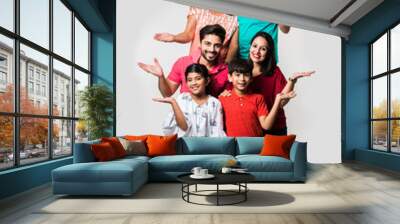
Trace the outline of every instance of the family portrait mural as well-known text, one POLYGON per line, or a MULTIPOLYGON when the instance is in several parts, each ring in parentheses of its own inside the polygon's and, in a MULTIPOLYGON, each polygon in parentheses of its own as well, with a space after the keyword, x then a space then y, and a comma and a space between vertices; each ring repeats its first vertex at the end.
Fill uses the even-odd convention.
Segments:
POLYGON ((178 58, 173 63, 171 71, 164 71, 155 54, 153 63, 138 62, 138 66, 146 73, 156 76, 159 82, 154 84, 154 88, 158 88, 163 98, 155 98, 154 101, 171 105, 171 112, 167 115, 162 127, 164 134, 177 134, 181 136, 197 136, 206 137, 229 136, 236 137, 240 136, 257 137, 267 134, 276 135, 287 135, 287 127, 284 109, 288 102, 296 96, 294 89, 296 82, 301 78, 310 76, 316 71, 307 71, 295 72, 286 79, 278 66, 277 33, 282 32, 290 35, 290 27, 282 24, 276 24, 251 18, 229 15, 212 10, 190 7, 188 11, 186 27, 181 33, 174 34, 166 32, 154 34, 154 41, 184 43, 190 43, 188 54, 178 58), (178 91, 178 96, 173 96, 178 91))

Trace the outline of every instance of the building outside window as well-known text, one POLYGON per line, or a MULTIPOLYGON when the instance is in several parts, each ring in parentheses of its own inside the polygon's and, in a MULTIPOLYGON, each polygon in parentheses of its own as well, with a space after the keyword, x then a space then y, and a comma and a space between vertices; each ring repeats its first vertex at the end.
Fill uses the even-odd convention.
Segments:
POLYGON ((29 94, 34 94, 34 85, 32 81, 29 81, 28 84, 28 88, 29 94))
POLYGON ((46 97, 46 86, 43 86, 42 84, 42 96, 46 97))
POLYGON ((41 78, 42 76, 42 83, 45 83, 46 82, 46 78, 47 74, 43 73, 42 72, 41 78))
POLYGON ((36 95, 39 96, 40 96, 41 92, 40 91, 40 84, 36 84, 36 95))
POLYGON ((0 84, 5 85, 6 85, 7 81, 7 75, 4 71, 0 71, 0 84))
POLYGON ((0 91, 5 91, 7 84, 7 56, 3 54, 0 54, 0 91))
POLYGON ((5 85, 7 84, 7 73, 5 71, 1 71, 0 69, 0 84, 5 85))
POLYGON ((36 72, 36 80, 39 81, 40 81, 40 70, 37 69, 36 72))
POLYGON ((0 54, 0 67, 5 68, 7 67, 7 59, 6 55, 0 54))
POLYGON ((32 80, 34 79, 34 70, 32 66, 29 66, 28 75, 29 75, 29 79, 32 80))

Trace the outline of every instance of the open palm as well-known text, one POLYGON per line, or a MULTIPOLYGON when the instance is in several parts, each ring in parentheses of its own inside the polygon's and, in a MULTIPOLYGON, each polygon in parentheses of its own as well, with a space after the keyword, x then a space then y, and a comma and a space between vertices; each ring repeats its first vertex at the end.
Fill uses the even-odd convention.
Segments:
POLYGON ((166 97, 164 98, 153 98, 153 101, 164 103, 168 103, 172 104, 174 100, 174 98, 172 97, 166 97))
POLYGON ((161 66, 156 58, 154 58, 154 65, 141 63, 140 61, 138 64, 138 66, 146 72, 154 75, 158 77, 161 77, 163 75, 163 71, 161 66))
POLYGON ((154 35, 154 39, 158 41, 167 42, 173 42, 174 40, 174 35, 173 35, 169 33, 157 33, 154 35))
POLYGON ((296 80, 303 77, 307 77, 310 76, 316 72, 314 71, 309 71, 305 72, 295 72, 292 77, 293 80, 296 80))

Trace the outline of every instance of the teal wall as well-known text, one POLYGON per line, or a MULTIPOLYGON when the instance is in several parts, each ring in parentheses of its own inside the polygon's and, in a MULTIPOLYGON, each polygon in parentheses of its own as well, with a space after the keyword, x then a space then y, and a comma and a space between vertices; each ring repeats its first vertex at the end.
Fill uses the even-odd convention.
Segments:
POLYGON ((116 8, 115 1, 110 1, 100 0, 98 4, 99 10, 104 17, 105 21, 108 25, 108 32, 92 32, 91 42, 92 44, 92 61, 91 70, 93 75, 92 78, 92 83, 98 83, 103 84, 109 87, 112 92, 114 97, 113 117, 109 119, 113 119, 113 125, 107 130, 111 135, 115 135, 116 131, 116 109, 115 104, 116 100, 115 81, 115 41, 116 27, 115 22, 116 14, 116 8))
POLYGON ((43 163, 26 166, 10 170, 0 172, 0 183, 1 187, 0 194, 0 199, 22 192, 41 185, 48 183, 51 179, 51 171, 56 168, 62 166, 67 165, 72 163, 72 157, 57 160, 49 161, 43 163))
MULTIPOLYGON (((92 83, 104 84, 109 87, 113 94, 115 96, 114 77, 114 45, 113 47, 114 39, 114 34, 111 32, 107 33, 92 33, 92 71, 92 83)), ((113 120, 113 125, 108 129, 109 135, 115 135, 115 106, 113 107, 114 115, 111 119, 113 120)), ((115 103, 115 97, 114 98, 115 103)))
MULTIPOLYGON (((87 26, 91 29, 92 33, 91 41, 92 45, 91 58, 91 70, 93 74, 92 79, 92 83, 102 83, 106 85, 115 93, 115 9, 115 0, 89 0, 85 1, 79 0, 66 0, 84 21, 87 26)), ((62 166, 72 163, 72 157, 60 159, 4 171, 0 171, 0 199, 22 192, 47 183, 51 181, 51 171, 56 168, 62 166)), ((115 112, 113 117, 114 123, 113 127, 110 127, 110 133, 115 133, 115 112)))
POLYGON ((400 21, 400 0, 385 0, 384 2, 352 26, 352 32, 348 41, 344 40, 342 42, 343 69, 342 90, 343 97, 342 110, 343 115, 342 128, 342 160, 356 160, 394 170, 398 170, 400 162, 399 157, 394 155, 386 155, 382 156, 382 153, 369 150, 370 133, 369 114, 370 101, 369 90, 369 65, 369 44, 376 38, 390 27, 400 21))
POLYGON ((356 149, 355 152, 355 160, 358 161, 371 165, 388 169, 395 171, 400 172, 400 155, 389 153, 377 151, 373 151, 365 149, 356 149))
POLYGON ((92 33, 92 68, 93 78, 92 76, 93 83, 100 83, 105 85, 109 87, 113 90, 114 82, 113 75, 114 71, 113 58, 113 33, 92 33))

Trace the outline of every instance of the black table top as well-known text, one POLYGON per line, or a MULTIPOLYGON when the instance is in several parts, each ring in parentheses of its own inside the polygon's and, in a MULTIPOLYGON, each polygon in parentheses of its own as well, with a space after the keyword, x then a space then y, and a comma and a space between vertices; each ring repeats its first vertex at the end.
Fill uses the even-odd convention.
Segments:
POLYGON ((194 179, 189 176, 193 173, 188 173, 186 174, 178 175, 177 180, 183 183, 190 184, 227 184, 246 183, 251 182, 255 180, 254 176, 248 173, 225 173, 227 174, 219 173, 211 173, 216 177, 209 179, 194 179))

